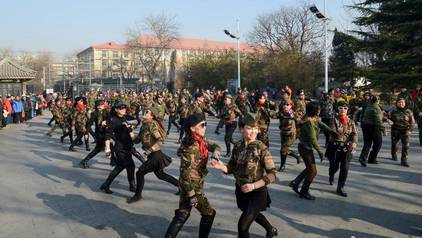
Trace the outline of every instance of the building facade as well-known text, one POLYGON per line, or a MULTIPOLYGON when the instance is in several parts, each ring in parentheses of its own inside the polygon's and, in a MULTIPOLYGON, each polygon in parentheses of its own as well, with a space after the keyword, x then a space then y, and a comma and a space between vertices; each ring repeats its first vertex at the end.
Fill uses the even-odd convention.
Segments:
MULTIPOLYGON (((138 47, 133 47, 133 44, 119 44, 111 42, 103 44, 92 45, 84 50, 77 54, 77 60, 78 78, 98 82, 105 83, 109 79, 120 80, 120 84, 135 83, 139 84, 146 83, 151 83, 151 77, 154 84, 172 85, 172 87, 179 88, 187 86, 183 69, 184 64, 193 58, 204 53, 213 53, 217 54, 226 53, 229 51, 236 51, 237 47, 236 43, 209 40, 205 40, 185 38, 177 38, 163 48, 156 37, 148 35, 142 35, 135 40, 140 43, 138 47), (154 76, 149 75, 149 71, 145 69, 148 62, 156 67, 154 76)), ((240 44, 240 52, 252 51, 252 47, 246 44, 240 44)))

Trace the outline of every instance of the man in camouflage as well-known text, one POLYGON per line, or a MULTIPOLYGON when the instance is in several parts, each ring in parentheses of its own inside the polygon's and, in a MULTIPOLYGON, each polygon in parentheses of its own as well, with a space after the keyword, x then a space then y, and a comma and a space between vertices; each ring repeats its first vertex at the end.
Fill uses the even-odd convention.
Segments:
POLYGON ((63 119, 63 124, 62 131, 63 129, 63 134, 60 139, 61 143, 63 143, 65 138, 68 136, 69 136, 71 144, 73 143, 72 121, 73 110, 72 103, 72 99, 69 97, 67 97, 65 103, 65 104, 62 108, 61 112, 63 119))
POLYGON ((391 130, 391 140, 392 144, 391 149, 392 159, 397 161, 397 154, 399 147, 399 141, 401 140, 402 145, 401 162, 401 166, 409 167, 408 161, 408 155, 409 143, 411 131, 415 125, 415 121, 413 116, 413 112, 410 109, 406 108, 406 99, 402 97, 399 97, 396 102, 396 108, 391 112, 390 118, 393 123, 391 130))
POLYGON ((53 118, 55 122, 55 124, 52 128, 51 127, 47 133, 48 136, 51 136, 54 131, 57 127, 63 128, 64 120, 62 113, 63 103, 63 102, 62 98, 59 97, 55 99, 55 103, 51 111, 53 118))
POLYGON ((180 143, 182 139, 185 132, 184 128, 185 128, 186 119, 188 118, 189 114, 190 106, 188 102, 186 97, 182 96, 181 95, 180 100, 178 106, 177 112, 179 116, 180 133, 179 136, 178 143, 180 143))
POLYGON ((270 123, 271 113, 270 109, 266 105, 266 101, 265 96, 261 96, 257 103, 258 106, 256 116, 259 128, 259 132, 257 136, 257 139, 261 141, 267 146, 269 146, 269 140, 268 131, 270 123))

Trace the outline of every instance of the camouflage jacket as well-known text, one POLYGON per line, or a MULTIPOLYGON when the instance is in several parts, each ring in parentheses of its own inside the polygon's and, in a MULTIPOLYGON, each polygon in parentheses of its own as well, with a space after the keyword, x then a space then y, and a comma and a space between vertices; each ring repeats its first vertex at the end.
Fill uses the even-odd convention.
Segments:
POLYGON ((177 111, 181 119, 182 118, 187 118, 189 115, 189 104, 187 103, 180 103, 178 106, 178 107, 177 111))
POLYGON ((396 129, 405 130, 409 130, 414 128, 415 124, 415 120, 413 114, 413 112, 409 109, 402 109, 396 108, 390 113, 390 118, 393 122, 392 128, 396 129))
POLYGON ((223 120, 224 118, 225 124, 229 124, 235 121, 238 116, 242 116, 243 115, 241 111, 239 109, 235 104, 231 104, 228 106, 225 105, 225 106, 223 110, 222 116, 223 120))
POLYGON ((72 126, 74 126, 77 132, 86 133, 87 131, 88 114, 86 109, 82 110, 74 110, 73 114, 72 115, 72 126))
POLYGON ((296 133, 296 125, 295 116, 293 112, 289 113, 285 112, 280 109, 281 111, 277 112, 279 113, 274 114, 273 118, 275 118, 279 119, 279 127, 281 135, 289 136, 297 134, 296 133))
POLYGON ((66 106, 63 106, 62 109, 62 113, 61 111, 63 118, 63 127, 66 128, 71 128, 72 126, 72 121, 73 109, 66 106))
POLYGON ((178 106, 178 104, 176 100, 170 99, 172 100, 168 100, 166 104, 167 110, 169 114, 170 115, 174 116, 176 114, 178 106))
POLYGON ((294 108, 295 113, 295 117, 297 121, 297 122, 301 121, 305 118, 306 114, 306 104, 305 100, 296 100, 295 103, 295 110, 294 108))
POLYGON ((64 106, 54 105, 51 112, 52 112, 55 122, 59 125, 63 125, 64 121, 64 118, 62 112, 62 107, 64 106))
POLYGON ((153 120, 148 120, 144 119, 142 122, 142 125, 139 132, 138 137, 135 141, 135 143, 137 143, 141 142, 144 149, 148 149, 154 146, 160 145, 164 142, 166 134, 163 128, 159 125, 157 121, 153 120))
POLYGON ((268 128, 270 123, 270 119, 272 115, 271 114, 270 109, 266 108, 267 107, 260 106, 257 111, 256 115, 256 119, 258 122, 259 128, 268 128))
POLYGON ((198 114, 204 114, 205 108, 205 106, 199 102, 197 101, 196 101, 190 105, 189 114, 189 115, 198 114))
MULTIPOLYGON (((197 193, 202 193, 201 189, 201 185, 204 181, 205 176, 208 174, 207 166, 208 158, 203 158, 200 152, 200 148, 198 142, 194 142, 192 145, 188 146, 183 145, 178 149, 177 154, 181 158, 180 173, 179 181, 182 189, 186 194, 193 190, 197 193)), ((206 141, 209 152, 222 151, 219 145, 212 143, 206 141)))
POLYGON ((241 140, 235 144, 231 157, 227 165, 227 174, 234 174, 235 179, 237 184, 241 186, 247 183, 252 183, 263 179, 266 185, 272 182, 276 179, 276 169, 269 150, 263 142, 257 140, 246 145, 245 141, 241 140))
POLYGON ((355 124, 353 120, 348 117, 347 118, 348 123, 347 125, 343 125, 339 117, 337 116, 336 115, 334 122, 331 126, 332 129, 338 133, 337 136, 331 135, 331 141, 340 142, 344 142, 349 143, 347 142, 353 143, 357 143, 358 141, 358 131, 355 124))

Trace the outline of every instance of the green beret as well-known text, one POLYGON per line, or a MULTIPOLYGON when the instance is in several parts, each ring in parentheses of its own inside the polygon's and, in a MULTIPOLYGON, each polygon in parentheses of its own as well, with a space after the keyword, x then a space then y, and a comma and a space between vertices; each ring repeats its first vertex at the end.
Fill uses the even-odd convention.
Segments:
POLYGON ((257 126, 257 121, 254 114, 250 113, 246 113, 243 118, 241 122, 241 125, 239 126, 243 126, 242 127, 247 125, 248 126, 253 126, 251 127, 257 126))

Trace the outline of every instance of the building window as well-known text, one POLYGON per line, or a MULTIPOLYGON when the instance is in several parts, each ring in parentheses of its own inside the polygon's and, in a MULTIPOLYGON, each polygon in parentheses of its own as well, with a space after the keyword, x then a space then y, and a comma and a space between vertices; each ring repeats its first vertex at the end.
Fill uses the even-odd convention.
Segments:
POLYGON ((119 64, 118 60, 113 60, 112 63, 113 66, 118 66, 119 64))
POLYGON ((106 50, 102 50, 102 57, 105 58, 107 57, 107 51, 106 50))
POLYGON ((113 51, 113 58, 118 58, 119 56, 118 55, 118 51, 113 51))
POLYGON ((124 57, 127 58, 128 58, 129 54, 128 51, 124 51, 124 57))
POLYGON ((106 60, 102 60, 102 67, 105 68, 107 67, 107 61, 106 60))

